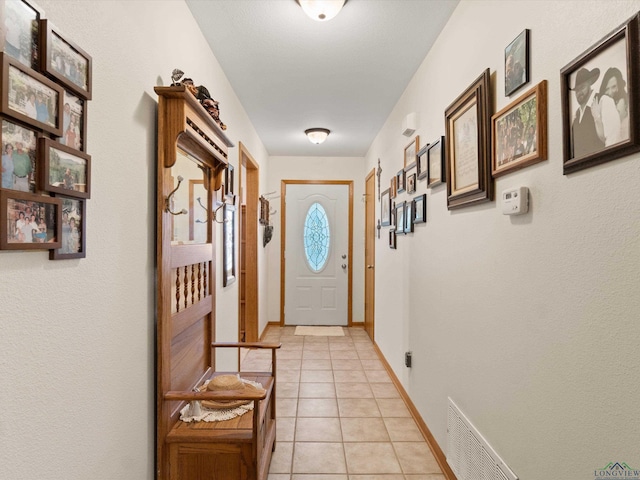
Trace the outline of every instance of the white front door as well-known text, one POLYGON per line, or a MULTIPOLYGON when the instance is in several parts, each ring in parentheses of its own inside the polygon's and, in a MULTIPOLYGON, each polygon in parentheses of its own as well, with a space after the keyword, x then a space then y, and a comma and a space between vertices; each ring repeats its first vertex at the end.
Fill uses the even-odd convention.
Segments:
POLYGON ((286 223, 285 246, 285 292, 284 323, 288 325, 348 325, 349 231, 350 186, 346 184, 288 184, 286 188, 286 206, 285 219, 286 223))

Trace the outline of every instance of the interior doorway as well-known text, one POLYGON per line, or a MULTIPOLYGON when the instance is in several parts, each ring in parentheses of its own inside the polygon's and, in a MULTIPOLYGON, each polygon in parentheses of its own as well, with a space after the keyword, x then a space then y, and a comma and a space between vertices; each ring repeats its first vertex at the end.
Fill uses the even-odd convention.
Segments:
POLYGON ((366 332, 372 341, 374 341, 375 297, 375 242, 377 230, 375 208, 378 203, 375 191, 375 170, 372 170, 367 176, 365 180, 365 247, 364 298, 364 327, 366 332))
POLYGON ((240 267, 238 305, 239 324, 238 340, 246 342, 258 342, 260 334, 259 330, 258 263, 258 215, 259 193, 259 167, 257 163, 243 144, 239 141, 239 194, 241 205, 239 223, 239 242, 238 263, 240 267))
POLYGON ((282 186, 281 290, 281 325, 339 325, 350 326, 352 322, 352 299, 353 181, 296 181, 284 180, 282 186))

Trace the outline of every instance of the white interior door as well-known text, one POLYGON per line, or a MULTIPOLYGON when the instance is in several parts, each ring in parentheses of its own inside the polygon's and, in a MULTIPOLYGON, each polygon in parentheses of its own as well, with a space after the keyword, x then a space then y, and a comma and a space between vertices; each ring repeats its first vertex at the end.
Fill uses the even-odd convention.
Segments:
POLYGON ((342 184, 288 184, 286 191, 285 285, 285 325, 347 325, 348 321, 349 225, 349 186, 342 184))

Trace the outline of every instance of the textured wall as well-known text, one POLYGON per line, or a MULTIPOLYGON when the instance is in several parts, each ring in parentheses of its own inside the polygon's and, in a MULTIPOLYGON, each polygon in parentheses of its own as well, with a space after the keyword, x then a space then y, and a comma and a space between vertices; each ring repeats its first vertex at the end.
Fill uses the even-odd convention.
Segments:
MULTIPOLYGON (((637 401, 639 395, 640 361, 636 353, 640 329, 640 221, 637 187, 640 177, 640 154, 636 154, 568 176, 562 174, 560 69, 639 9, 640 1, 462 1, 383 127, 366 157, 368 171, 380 156, 385 179, 400 167, 397 151, 407 142, 400 134, 402 119, 410 112, 419 111, 421 144, 444 134, 444 110, 487 67, 491 68, 495 108, 500 109, 510 102, 504 95, 504 48, 525 28, 531 29, 531 87, 545 78, 549 83, 549 160, 496 180, 496 195, 508 188, 524 185, 531 189, 531 211, 523 217, 504 217, 497 201, 449 213, 446 206, 446 186, 427 190, 427 225, 417 225, 415 234, 397 239, 398 251, 388 250, 383 239, 377 243, 376 314, 376 340, 410 394, 442 448, 446 448, 446 397, 451 397, 510 466, 523 479, 592 478, 593 470, 614 461, 625 461, 633 467, 640 464, 637 442, 640 429, 637 401), (413 350, 413 367, 410 371, 401 364, 404 350, 413 350)), ((418 193, 426 192, 424 182, 418 181, 418 193)))
MULTIPOLYGON (((0 478, 4 480, 154 479, 154 317, 156 96, 152 88, 159 84, 169 85, 171 69, 179 67, 197 81, 206 85, 221 105, 221 116, 228 126, 227 135, 237 144, 241 139, 259 163, 267 156, 242 108, 183 1, 42 1, 37 1, 52 22, 93 57, 93 99, 88 106, 88 151, 92 156, 92 196, 87 207, 87 259, 50 262, 46 252, 0 252, 0 290, 4 294, 0 314, 0 478)), ((217 271, 219 330, 237 331, 237 283, 221 292, 221 270, 217 271)), ((237 147, 230 152, 231 162, 237 166, 237 147)))

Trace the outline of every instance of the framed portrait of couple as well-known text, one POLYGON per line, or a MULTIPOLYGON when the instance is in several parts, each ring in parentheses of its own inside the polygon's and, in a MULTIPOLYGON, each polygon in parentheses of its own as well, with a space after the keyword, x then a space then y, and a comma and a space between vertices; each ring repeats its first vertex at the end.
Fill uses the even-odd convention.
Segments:
POLYGON ((640 136, 638 130, 638 117, 640 113, 639 78, 640 57, 638 32, 640 20, 640 14, 636 14, 563 68, 561 74, 562 111, 563 117, 563 173, 568 174, 625 156, 640 150, 640 136))

